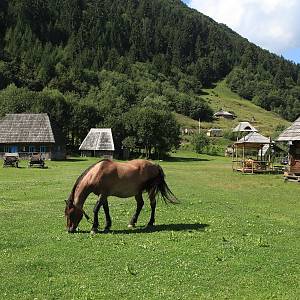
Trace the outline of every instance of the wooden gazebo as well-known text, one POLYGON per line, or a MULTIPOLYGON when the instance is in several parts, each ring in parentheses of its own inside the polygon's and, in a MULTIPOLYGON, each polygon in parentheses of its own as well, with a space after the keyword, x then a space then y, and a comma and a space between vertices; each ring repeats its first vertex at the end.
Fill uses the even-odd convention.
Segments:
POLYGON ((269 145, 272 143, 270 138, 268 138, 256 132, 250 132, 249 134, 243 137, 233 144, 232 163, 232 169, 235 171, 239 171, 243 173, 261 173, 274 171, 273 170, 270 154, 267 158, 262 155, 263 151, 262 150, 265 145, 269 145))
POLYGON ((286 172, 284 174, 285 178, 288 179, 296 180, 300 182, 300 116, 293 124, 281 133, 277 139, 278 142, 287 142, 289 146, 288 157, 288 164, 286 172))

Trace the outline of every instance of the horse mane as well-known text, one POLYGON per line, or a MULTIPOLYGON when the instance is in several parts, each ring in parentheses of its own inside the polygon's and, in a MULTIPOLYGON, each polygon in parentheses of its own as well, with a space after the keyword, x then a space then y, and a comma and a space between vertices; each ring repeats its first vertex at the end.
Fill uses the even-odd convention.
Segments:
POLYGON ((73 203, 74 198, 74 194, 76 189, 78 185, 82 180, 84 177, 94 166, 103 161, 112 161, 108 159, 103 159, 95 163, 90 166, 84 171, 82 173, 77 179, 75 182, 69 197, 67 203, 69 205, 73 203))

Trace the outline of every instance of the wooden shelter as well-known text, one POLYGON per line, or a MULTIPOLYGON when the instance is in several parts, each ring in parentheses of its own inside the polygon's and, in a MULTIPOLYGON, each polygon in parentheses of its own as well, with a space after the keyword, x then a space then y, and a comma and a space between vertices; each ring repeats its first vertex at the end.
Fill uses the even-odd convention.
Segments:
POLYGON ((232 163, 232 170, 239 171, 245 173, 257 173, 272 172, 273 168, 270 155, 266 158, 262 156, 263 151, 262 150, 265 145, 269 145, 272 143, 270 138, 268 138, 256 132, 250 132, 249 134, 243 137, 233 144, 232 163))
POLYGON ((214 112, 214 117, 217 118, 231 119, 235 119, 236 116, 232 113, 229 112, 222 109, 221 110, 215 113, 214 112))
POLYGON ((248 122, 240 122, 233 130, 233 132, 257 132, 259 131, 248 122))
POLYGON ((287 169, 284 175, 286 179, 291 179, 295 180, 300 181, 300 116, 293 124, 281 133, 277 139, 278 142, 287 142, 289 146, 288 157, 288 164, 287 169))
POLYGON ((91 156, 100 157, 113 158, 113 154, 115 149, 114 146, 113 138, 111 128, 92 128, 87 135, 83 141, 79 148, 80 151, 82 156, 91 156))
POLYGON ((222 137, 223 135, 223 130, 219 128, 212 128, 208 130, 206 134, 207 136, 212 137, 222 137))
POLYGON ((66 158, 66 150, 64 140, 62 135, 58 129, 50 123, 49 117, 46 113, 36 114, 29 114, 26 113, 22 114, 7 114, 4 118, 0 120, 0 157, 3 157, 7 153, 18 153, 21 160, 22 159, 28 159, 35 153, 41 153, 45 159, 50 159, 57 160, 66 158))

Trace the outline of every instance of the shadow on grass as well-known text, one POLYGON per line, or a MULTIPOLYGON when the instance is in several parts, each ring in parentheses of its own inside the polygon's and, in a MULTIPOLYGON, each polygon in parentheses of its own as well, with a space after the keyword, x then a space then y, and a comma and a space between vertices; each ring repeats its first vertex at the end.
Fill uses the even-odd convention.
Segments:
MULTIPOLYGON (((104 231, 100 231, 96 234, 108 234, 106 233, 115 234, 127 234, 148 233, 156 232, 171 231, 204 231, 206 227, 210 226, 207 224, 193 223, 195 224, 185 224, 181 223, 179 224, 166 224, 156 225, 152 227, 137 227, 132 229, 116 230, 104 231)), ((90 231, 82 230, 80 230, 76 232, 79 233, 90 233, 90 231)))
POLYGON ((166 159, 165 160, 165 161, 170 162, 195 162, 206 161, 210 161, 209 159, 197 158, 180 157, 170 157, 166 159))
POLYGON ((71 162, 77 162, 86 161, 89 159, 83 158, 68 158, 64 161, 71 162))

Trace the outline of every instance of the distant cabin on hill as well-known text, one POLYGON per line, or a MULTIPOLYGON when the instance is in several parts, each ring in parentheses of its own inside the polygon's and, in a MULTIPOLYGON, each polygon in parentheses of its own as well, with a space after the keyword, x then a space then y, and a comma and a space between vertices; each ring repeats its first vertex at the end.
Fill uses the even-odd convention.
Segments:
POLYGON ((0 158, 6 153, 19 153, 20 158, 27 159, 34 153, 42 153, 45 159, 62 160, 66 158, 66 149, 64 140, 62 134, 56 127, 51 124, 48 116, 46 113, 36 114, 29 114, 26 113, 22 114, 7 114, 4 118, 0 120, 0 158))
POLYGON ((212 128, 208 130, 206 134, 208 135, 206 136, 213 137, 222 137, 223 135, 223 130, 219 128, 212 128))
POLYGON ((257 132, 259 131, 248 122, 240 122, 233 130, 233 132, 257 132))
POLYGON ((83 141, 79 148, 80 151, 82 156, 93 156, 98 157, 113 158, 114 150, 115 150, 111 128, 92 128, 87 135, 83 141))
POLYGON ((221 110, 215 113, 214 116, 216 118, 232 119, 235 119, 236 116, 232 113, 224 110, 222 108, 221 110))

